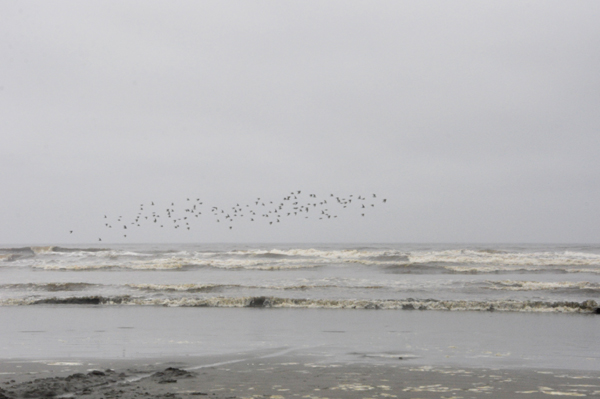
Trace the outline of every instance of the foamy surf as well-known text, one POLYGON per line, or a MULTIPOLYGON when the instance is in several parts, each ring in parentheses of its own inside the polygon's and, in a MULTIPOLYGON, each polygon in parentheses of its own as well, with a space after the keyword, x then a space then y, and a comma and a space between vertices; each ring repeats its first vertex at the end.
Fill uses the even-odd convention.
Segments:
POLYGON ((118 305, 143 306, 241 308, 273 308, 338 309, 389 310, 448 311, 488 311, 542 313, 600 313, 598 303, 592 299, 580 302, 560 301, 556 302, 538 301, 519 301, 515 300, 495 301, 443 300, 432 299, 418 300, 414 299, 396 300, 364 300, 300 299, 273 297, 221 297, 199 298, 150 298, 126 296, 111 297, 95 296, 61 298, 57 297, 41 299, 32 298, 12 299, 1 299, 0 304, 4 306, 43 305, 118 305))
POLYGON ((457 249, 457 250, 432 251, 420 252, 412 252, 408 255, 410 263, 447 263, 468 265, 472 264, 491 265, 524 266, 586 266, 591 265, 600 266, 600 254, 593 254, 569 251, 551 252, 502 252, 498 251, 457 249))
POLYGON ((26 283, 4 284, 0 284, 0 289, 14 290, 43 291, 55 292, 58 291, 79 291, 100 286, 96 284, 80 282, 66 282, 62 283, 58 282, 53 282, 51 283, 26 283))
POLYGON ((489 286, 485 287, 494 290, 521 291, 569 290, 577 290, 599 292, 600 294, 600 284, 584 281, 574 282, 570 281, 554 282, 524 281, 502 280, 504 281, 489 281, 485 283, 489 286))
POLYGON ((211 248, 185 247, 185 249, 136 247, 110 248, 44 246, 38 247, 0 248, 0 267, 28 267, 47 270, 71 270, 75 271, 111 269, 148 270, 174 270, 197 267, 227 269, 273 270, 301 269, 342 265, 355 265, 367 267, 380 267, 394 269, 394 273, 434 273, 438 272, 471 274, 484 273, 527 273, 531 272, 548 273, 581 273, 600 274, 600 254, 577 251, 515 251, 510 248, 500 249, 450 249, 424 250, 412 248, 330 248, 326 249, 308 248, 264 248, 215 250, 211 248))
POLYGON ((252 260, 229 259, 225 260, 184 258, 172 258, 168 259, 160 259, 148 261, 142 261, 95 263, 64 263, 60 264, 52 263, 38 263, 32 264, 33 268, 48 270, 91 270, 114 269, 151 270, 168 270, 190 268, 243 269, 250 270, 273 270, 302 269, 318 267, 322 265, 307 262, 302 260, 296 260, 285 262, 286 263, 252 260))
POLYGON ((525 312, 572 313, 593 313, 592 307, 580 305, 600 294, 600 246, 562 246, 492 245, 480 246, 396 244, 350 245, 216 245, 186 244, 164 245, 102 245, 96 246, 31 246, 0 248, 0 270, 2 277, 0 288, 0 305, 126 305, 234 307, 257 307, 257 298, 265 298, 262 307, 349 309, 490 310, 525 312))

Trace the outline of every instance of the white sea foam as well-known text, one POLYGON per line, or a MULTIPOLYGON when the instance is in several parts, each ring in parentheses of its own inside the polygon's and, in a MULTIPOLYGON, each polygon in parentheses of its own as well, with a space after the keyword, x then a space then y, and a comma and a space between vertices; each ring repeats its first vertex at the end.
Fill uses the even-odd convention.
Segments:
POLYGON ((310 263, 305 260, 299 259, 283 262, 270 260, 250 259, 235 259, 229 258, 205 259, 169 257, 171 258, 157 259, 142 261, 137 260, 127 262, 99 263, 95 262, 85 263, 34 263, 31 267, 49 270, 84 270, 121 268, 125 269, 146 270, 159 270, 180 269, 186 267, 209 267, 225 269, 279 270, 282 269, 290 269, 311 268, 321 266, 318 264, 310 263))
POLYGON ((26 290, 41 291, 78 291, 93 287, 97 287, 102 285, 83 282, 50 282, 46 283, 25 283, 3 284, 0 285, 0 289, 26 290))
POLYGON ((404 292, 412 290, 436 287, 452 286, 457 281, 449 280, 430 279, 418 282, 403 280, 392 281, 388 280, 381 281, 366 279, 344 278, 322 278, 320 279, 296 279, 290 280, 276 279, 268 281, 261 280, 260 284, 207 282, 195 283, 150 283, 104 284, 85 282, 57 282, 0 284, 0 290, 4 289, 21 291, 25 293, 29 291, 76 291, 87 290, 91 292, 96 292, 101 289, 121 290, 131 288, 145 291, 164 292, 208 292, 222 289, 233 290, 242 289, 291 291, 296 290, 300 291, 311 290, 325 290, 333 292, 340 290, 354 289, 365 290, 377 290, 384 289, 404 292))
POLYGON ((195 284, 189 283, 191 284, 126 284, 126 286, 133 288, 142 290, 155 291, 171 291, 188 292, 207 291, 219 288, 236 287, 240 288, 240 285, 214 284, 195 284))
MULTIPOLYGON (((258 256, 274 254, 289 257, 304 257, 315 258, 319 261, 336 261, 344 263, 357 263, 367 265, 379 265, 383 266, 396 265, 419 265, 452 264, 469 269, 453 268, 453 265, 446 265, 447 268, 458 272, 475 272, 479 271, 488 272, 503 270, 518 270, 517 266, 529 270, 533 267, 562 266, 600 266, 600 255, 573 251, 555 252, 509 252, 489 250, 470 250, 464 249, 433 251, 414 251, 406 252, 390 250, 370 251, 358 250, 339 250, 295 249, 281 250, 274 249, 270 250, 256 250, 234 251, 230 254, 249 254, 258 256), (484 269, 477 266, 497 266, 498 269, 484 269)), ((585 271, 593 270, 589 268, 585 271)))
POLYGON ((515 266, 508 266, 504 265, 498 266, 479 266, 471 265, 469 266, 443 266, 444 269, 457 273, 465 273, 469 274, 484 273, 515 272, 543 272, 551 270, 552 271, 572 273, 585 273, 600 274, 600 269, 588 268, 573 268, 553 266, 554 267, 537 267, 515 266))
POLYGON ((359 259, 344 259, 339 261, 343 263, 363 264, 361 265, 372 266, 413 266, 422 267, 424 266, 416 264, 412 264, 407 260, 381 260, 359 259))
POLYGON ((146 253, 142 253, 130 251, 123 251, 108 249, 104 250, 94 251, 93 252, 84 250, 73 250, 66 252, 51 252, 55 255, 60 254, 61 257, 68 258, 79 258, 84 259, 89 258, 112 259, 116 259, 120 257, 154 257, 155 255, 146 253))
POLYGON ((562 282, 550 282, 528 281, 522 281, 505 280, 501 281, 486 281, 488 286, 486 288, 497 290, 520 291, 556 290, 565 289, 590 290, 600 290, 600 284, 585 281, 575 282, 566 281, 562 282))
MULTIPOLYGON (((97 255, 96 259, 55 260, 43 262, 36 260, 31 267, 49 270, 87 270, 110 269, 118 268, 140 270, 158 270, 181 269, 185 267, 207 267, 225 269, 269 270, 299 269, 321 267, 333 263, 361 264, 367 266, 398 267, 408 267, 414 271, 420 269, 425 271, 437 266, 455 273, 486 273, 509 272, 539 272, 553 270, 571 273, 589 273, 600 274, 600 267, 573 267, 577 262, 554 263, 534 258, 511 263, 497 263, 492 259, 472 259, 468 261, 464 259, 456 258, 442 262, 439 258, 429 256, 420 258, 411 256, 408 261, 396 260, 375 260, 366 258, 358 259, 347 258, 341 259, 305 259, 301 258, 281 259, 237 258, 214 258, 176 257, 160 258, 144 260, 127 260, 119 259, 117 255, 107 253, 103 255, 97 255)), ((596 266, 591 260, 589 266, 596 266)))
POLYGON ((571 266, 594 265, 600 265, 600 255, 594 254, 568 251, 562 252, 537 252, 527 253, 486 251, 464 250, 446 250, 442 251, 411 252, 408 260, 412 263, 447 263, 470 264, 505 265, 532 266, 541 266, 564 265, 571 266))
POLYGON ((36 254, 40 254, 52 252, 54 250, 55 246, 33 246, 35 247, 30 247, 32 251, 36 254))
POLYGON ((432 310, 455 311, 489 311, 512 312, 552 313, 593 313, 598 311, 598 303, 593 300, 578 302, 560 301, 554 302, 536 301, 498 300, 485 301, 417 299, 393 300, 366 300, 350 299, 346 300, 326 299, 300 299, 269 297, 242 297, 176 298, 153 298, 124 296, 114 297, 97 297, 63 298, 10 298, 0 299, 0 306, 11 306, 45 304, 59 305, 63 304, 110 305, 155 306, 180 307, 214 307, 237 308, 251 307, 266 308, 314 308, 337 309, 371 309, 394 310, 432 310))
POLYGON ((369 257, 387 254, 391 251, 363 251, 354 249, 340 250, 320 250, 311 248, 309 249, 291 249, 283 250, 279 249, 263 250, 244 250, 232 251, 227 254, 236 255, 242 254, 249 255, 280 255, 294 257, 307 257, 323 259, 349 259, 369 257))
POLYGON ((333 264, 358 264, 368 266, 395 267, 408 267, 413 272, 419 269, 425 271, 442 268, 455 273, 481 273, 547 271, 551 269, 574 273, 600 273, 600 255, 596 254, 572 251, 550 252, 512 252, 508 251, 459 249, 424 251, 404 251, 389 249, 336 249, 324 250, 312 248, 231 250, 222 252, 185 250, 173 251, 141 251, 104 248, 90 248, 86 249, 51 247, 36 247, 35 256, 29 256, 26 252, 33 253, 31 248, 9 249, 11 253, 1 253, 0 259, 13 266, 18 266, 14 261, 18 259, 20 264, 48 270, 91 270, 120 268, 139 270, 159 270, 180 269, 186 267, 209 267, 225 269, 239 269, 272 270, 308 268, 333 264))
MULTIPOLYGON (((126 284, 126 286, 137 289, 152 291, 169 291, 188 292, 207 291, 222 288, 228 288, 280 290, 296 290, 319 289, 331 288, 332 289, 340 288, 361 289, 377 289, 388 288, 386 285, 374 283, 364 282, 363 283, 329 279, 309 282, 288 281, 279 281, 271 283, 261 284, 223 284, 209 283, 197 284, 193 283, 181 284, 126 284)), ((387 284, 392 286, 398 284, 387 284)))
POLYGON ((37 263, 32 265, 33 268, 48 270, 67 270, 74 271, 91 270, 114 269, 122 268, 129 269, 134 269, 138 270, 147 269, 164 270, 181 268, 182 264, 175 264, 147 265, 148 266, 132 264, 105 264, 67 264, 45 263, 37 263))

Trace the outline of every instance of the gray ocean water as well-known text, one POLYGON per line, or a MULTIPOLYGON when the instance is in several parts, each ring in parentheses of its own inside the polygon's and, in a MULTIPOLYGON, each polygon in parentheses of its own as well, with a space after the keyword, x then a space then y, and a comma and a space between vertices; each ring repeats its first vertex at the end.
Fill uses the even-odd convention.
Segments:
POLYGON ((600 368, 598 299, 600 291, 600 245, 428 245, 424 244, 332 245, 207 245, 190 244, 166 245, 105 245, 75 246, 34 246, 4 247, 0 249, 0 358, 78 357, 133 357, 179 355, 197 355, 289 346, 326 353, 336 359, 378 361, 401 358, 411 362, 502 365, 511 367, 600 368))

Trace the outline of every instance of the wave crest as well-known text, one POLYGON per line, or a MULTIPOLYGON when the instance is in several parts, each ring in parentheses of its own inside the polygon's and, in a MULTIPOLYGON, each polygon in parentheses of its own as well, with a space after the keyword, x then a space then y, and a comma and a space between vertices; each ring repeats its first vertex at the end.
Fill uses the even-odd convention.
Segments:
POLYGON ((97 284, 78 282, 68 282, 64 283, 28 283, 6 284, 0 285, 0 288, 25 290, 44 291, 52 292, 63 291, 81 291, 93 287, 98 286, 97 284))
POLYGON ((249 259, 209 259, 187 258, 167 258, 165 259, 157 259, 145 261, 140 261, 104 263, 80 263, 76 264, 62 263, 37 263, 32 265, 32 267, 48 270, 88 270, 111 269, 158 270, 166 270, 181 269, 191 267, 209 267, 223 269, 273 270, 295 269, 312 268, 322 266, 318 264, 310 264, 303 260, 299 260, 284 262, 272 262, 249 259))
POLYGON ((521 291, 531 291, 554 290, 573 290, 596 291, 600 291, 600 284, 585 281, 573 282, 549 282, 504 280, 502 281, 486 281, 487 286, 486 288, 494 290, 521 291))
POLYGON ((55 297, 42 299, 29 298, 23 299, 0 299, 0 305, 7 306, 52 304, 57 305, 128 305, 151 306, 186 307, 218 307, 241 308, 309 308, 332 309, 369 309, 392 310, 415 310, 462 311, 489 311, 512 312, 545 313, 595 313, 600 314, 600 309, 596 300, 587 300, 582 302, 566 301, 558 301, 554 302, 540 301, 497 300, 491 301, 447 300, 426 299, 422 300, 413 299, 395 300, 346 300, 324 299, 299 299, 262 296, 254 297, 221 297, 199 298, 142 298, 125 295, 112 297, 94 296, 59 298, 55 297))
POLYGON ((452 250, 444 250, 446 251, 413 252, 409 254, 410 263, 418 263, 439 264, 448 263, 468 265, 471 264, 494 265, 529 266, 579 266, 600 265, 600 255, 587 253, 567 251, 563 252, 541 252, 523 253, 498 251, 452 250))

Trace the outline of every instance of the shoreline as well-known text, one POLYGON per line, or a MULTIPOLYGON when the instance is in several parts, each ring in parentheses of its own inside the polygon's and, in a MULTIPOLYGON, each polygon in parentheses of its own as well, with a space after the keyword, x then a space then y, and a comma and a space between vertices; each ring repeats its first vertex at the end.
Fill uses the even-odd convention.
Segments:
POLYGON ((531 314, 496 312, 422 312, 418 311, 392 312, 365 310, 226 308, 106 307, 68 307, 46 307, 0 308, 0 355, 5 359, 39 360, 47 359, 148 359, 183 358, 189 360, 208 356, 276 350, 280 348, 296 348, 298 354, 319 356, 345 364, 359 362, 386 363, 388 358, 401 357, 411 364, 442 365, 477 368, 482 367, 581 370, 599 370, 600 353, 598 349, 598 318, 593 315, 553 314, 531 314))
POLYGON ((139 359, 69 359, 40 361, 0 360, 0 399, 59 397, 111 398, 193 398, 198 397, 223 398, 265 398, 280 399, 296 397, 315 398, 466 398, 486 396, 496 398, 541 398, 549 395, 582 397, 600 395, 600 371, 580 370, 476 368, 443 365, 435 366, 411 364, 402 359, 385 363, 341 363, 319 356, 293 353, 288 349, 273 350, 198 357, 170 357, 139 359))

